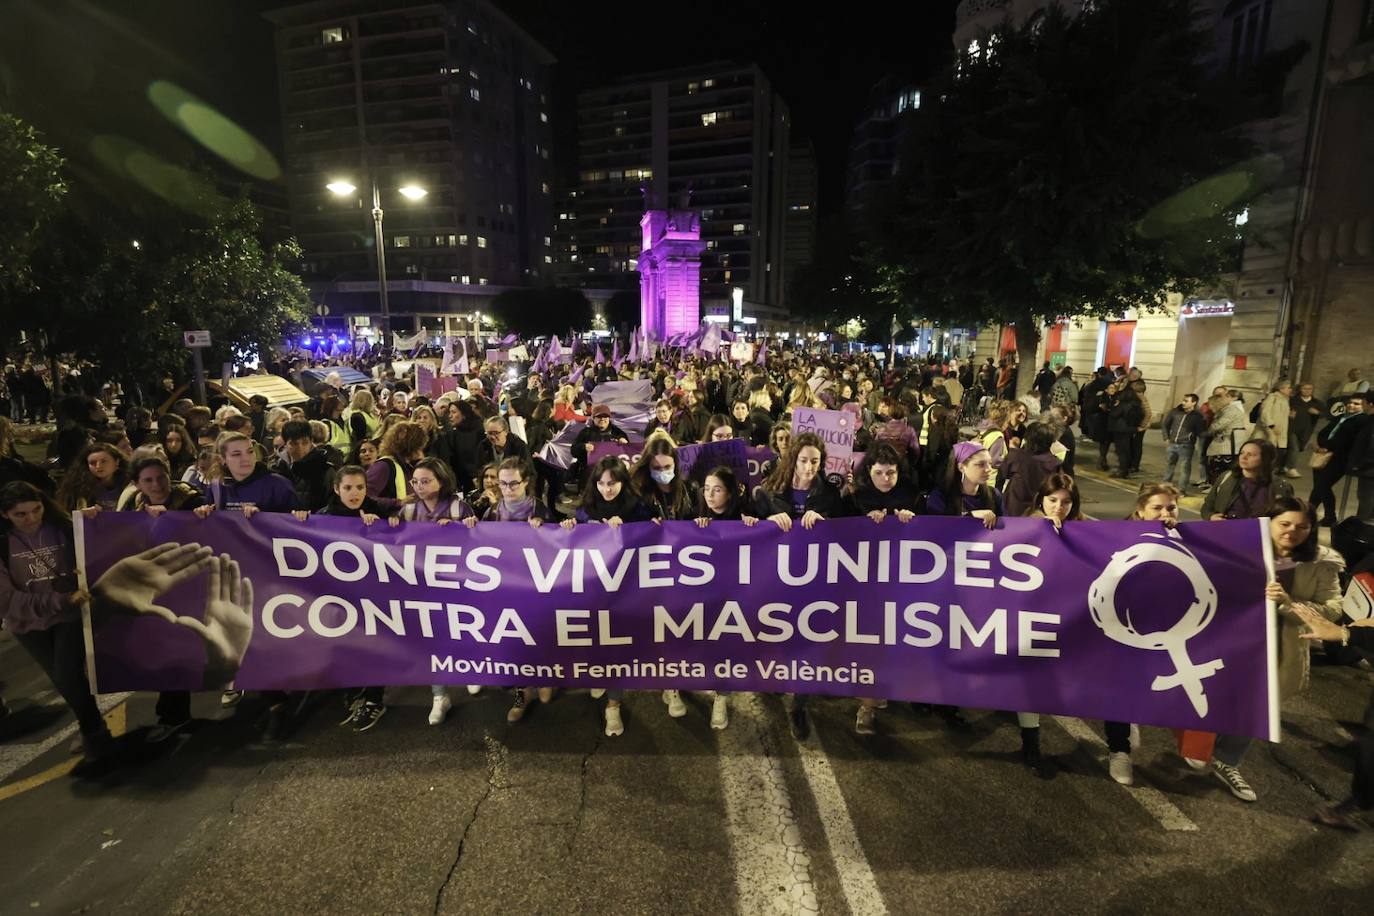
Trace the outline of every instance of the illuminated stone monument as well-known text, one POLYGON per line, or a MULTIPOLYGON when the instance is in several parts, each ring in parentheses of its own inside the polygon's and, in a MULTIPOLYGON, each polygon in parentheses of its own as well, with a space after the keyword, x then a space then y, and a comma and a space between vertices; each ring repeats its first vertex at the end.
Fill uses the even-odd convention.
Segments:
POLYGON ((642 242, 637 268, 641 276, 641 325, 648 338, 662 341, 675 334, 696 330, 700 324, 700 266, 705 244, 700 238, 700 215, 690 208, 691 189, 682 194, 679 208, 656 208, 649 188, 644 188, 645 212, 641 220, 642 242))

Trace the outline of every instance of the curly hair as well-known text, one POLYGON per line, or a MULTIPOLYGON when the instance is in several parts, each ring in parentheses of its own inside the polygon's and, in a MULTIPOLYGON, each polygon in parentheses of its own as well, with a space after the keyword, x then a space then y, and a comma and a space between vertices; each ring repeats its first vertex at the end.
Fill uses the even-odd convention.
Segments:
POLYGON ((428 443, 428 436, 419 424, 406 420, 400 420, 384 434, 379 450, 381 455, 406 460, 423 451, 428 443))

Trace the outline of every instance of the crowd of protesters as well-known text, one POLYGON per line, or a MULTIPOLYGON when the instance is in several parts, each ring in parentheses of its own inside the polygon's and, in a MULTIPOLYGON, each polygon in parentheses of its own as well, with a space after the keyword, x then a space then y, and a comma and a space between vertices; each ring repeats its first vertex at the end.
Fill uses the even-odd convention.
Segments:
MULTIPOLYGON (((1335 522, 1332 491, 1346 473, 1359 479, 1359 515, 1368 518, 1374 483, 1374 403, 1359 385, 1337 395, 1340 411, 1285 382, 1248 412, 1235 392, 1219 387, 1205 404, 1191 393, 1158 416, 1139 370, 1099 368, 1080 389, 1070 368, 1044 365, 1019 396, 1015 365, 926 359, 885 366, 871 354, 833 355, 782 350, 739 365, 678 353, 618 366, 586 356, 545 373, 476 359, 455 390, 433 397, 417 392, 414 379, 377 364, 367 384, 345 386, 340 372, 327 373, 303 403, 273 406, 260 394, 236 405, 221 398, 201 407, 162 384, 165 406, 118 401, 118 389, 66 395, 55 404, 59 427, 49 450, 54 474, 17 457, 12 419, 40 419, 48 408, 16 367, 26 397, 0 416, 0 536, 0 605, 5 625, 41 665, 76 714, 86 755, 99 759, 111 743, 85 680, 79 608, 92 597, 77 586, 71 516, 111 511, 286 513, 357 517, 367 524, 619 524, 671 520, 813 527, 836 517, 968 516, 991 528, 1008 515, 1041 518, 1055 526, 1088 524, 1075 475, 1082 441, 1096 441, 1100 469, 1115 449, 1118 478, 1139 477, 1144 439, 1156 424, 1168 447, 1164 479, 1141 481, 1131 518, 1178 524, 1179 500, 1190 487, 1206 489, 1203 520, 1269 517, 1275 550, 1291 574, 1266 585, 1281 614, 1281 689, 1286 696, 1306 686, 1309 650, 1299 639, 1311 615, 1328 624, 1325 648, 1339 655, 1365 643, 1359 627, 1341 626, 1342 555, 1318 542, 1316 526, 1335 522), (680 445, 733 439, 772 450, 760 484, 752 490, 727 467, 713 468, 695 483, 677 465, 680 445), (845 479, 826 478, 826 445, 813 433, 792 434, 791 412, 822 407, 852 412, 861 461, 845 479), (598 384, 632 378, 652 383, 652 414, 641 444, 591 392, 598 384), (1315 484, 1310 502, 1292 494, 1297 456, 1315 441, 1315 484), (536 459, 568 423, 579 424, 569 464, 536 459), (590 444, 633 441, 641 456, 632 469, 617 456, 594 460, 590 444)), ((1211 761, 1188 761, 1211 771, 1238 799, 1256 799, 1239 769, 1248 740, 1222 734, 1211 761)), ((361 685, 349 694, 344 726, 370 732, 387 712, 383 687, 361 685)), ((1106 722, 1110 775, 1123 785, 1132 783, 1133 726, 1106 722)), ((162 693, 150 741, 164 741, 191 722, 189 693, 162 693)), ((289 695, 266 693, 265 736, 279 741, 297 725, 289 695)), ((549 684, 513 689, 507 719, 514 724, 556 694, 549 684)), ((1038 714, 1017 711, 1024 763, 1042 773, 1038 714)), ((622 689, 609 683, 591 693, 604 704, 605 735, 623 734, 622 689)), ((810 732, 805 695, 783 697, 790 728, 800 741, 810 732)), ((874 734, 883 698, 856 698, 855 729, 874 734)), ((434 686, 429 723, 440 725, 454 706, 448 688, 434 686)), ((729 695, 712 694, 710 725, 721 730, 729 725, 729 695)), ((968 727, 958 708, 919 707, 956 730, 968 727)), ((661 695, 670 717, 689 711, 678 690, 661 695)), ((1356 783, 1361 805, 1373 801, 1367 766, 1356 783)), ((301 362, 271 367, 301 385, 301 362)), ((225 688, 219 702, 233 708, 244 694, 225 688)))

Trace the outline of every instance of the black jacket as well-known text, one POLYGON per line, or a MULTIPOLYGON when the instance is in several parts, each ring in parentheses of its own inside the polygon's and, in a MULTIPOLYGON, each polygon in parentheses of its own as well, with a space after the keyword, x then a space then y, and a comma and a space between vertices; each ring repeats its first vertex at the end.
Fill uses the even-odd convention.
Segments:
POLYGON ((324 447, 317 446, 305 457, 289 466, 282 465, 277 471, 290 481, 297 497, 297 502, 300 507, 312 512, 318 512, 328 504, 333 496, 333 482, 335 473, 340 465, 324 447))
MULTIPOLYGON (((804 508, 805 511, 815 511, 825 518, 844 517, 852 514, 846 501, 839 490, 819 475, 814 481, 808 492, 804 508)), ((755 503, 760 517, 766 517, 781 513, 786 514, 794 518, 800 517, 792 503, 789 492, 773 494, 761 486, 754 490, 755 503)))
POLYGON ((1178 405, 1167 414, 1162 426, 1165 442, 1192 445, 1196 445, 1197 439, 1206 429, 1206 422, 1199 410, 1185 411, 1178 405))

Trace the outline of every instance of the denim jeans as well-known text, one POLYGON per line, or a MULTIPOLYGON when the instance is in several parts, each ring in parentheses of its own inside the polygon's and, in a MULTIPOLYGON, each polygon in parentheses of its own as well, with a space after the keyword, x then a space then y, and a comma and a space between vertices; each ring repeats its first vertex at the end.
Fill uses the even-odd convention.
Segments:
POLYGON ((1195 445, 1191 443, 1170 443, 1167 448, 1166 461, 1166 467, 1162 480, 1166 483, 1172 483, 1176 464, 1182 461, 1182 471, 1178 485, 1182 490, 1191 484, 1193 457, 1195 445))

